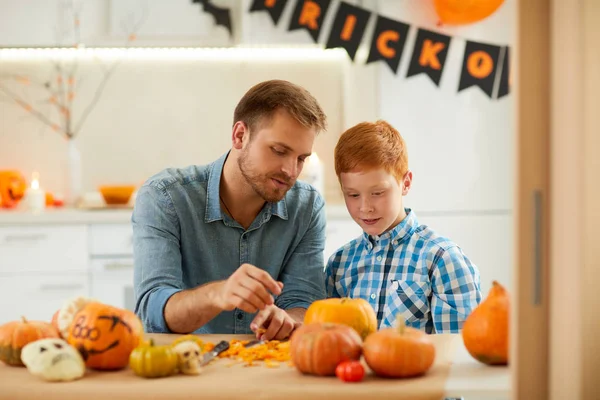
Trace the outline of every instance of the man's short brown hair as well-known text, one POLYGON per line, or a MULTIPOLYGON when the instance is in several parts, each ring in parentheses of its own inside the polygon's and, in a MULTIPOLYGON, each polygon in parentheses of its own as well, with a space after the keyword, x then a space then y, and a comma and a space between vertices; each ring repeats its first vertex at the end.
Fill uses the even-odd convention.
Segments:
POLYGON ((317 101, 306 89, 285 80, 269 80, 255 85, 249 89, 239 102, 234 111, 234 124, 239 121, 244 122, 249 128, 251 132, 261 125, 270 121, 274 113, 279 109, 285 110, 304 127, 316 129, 317 133, 326 129, 326 116, 317 101))

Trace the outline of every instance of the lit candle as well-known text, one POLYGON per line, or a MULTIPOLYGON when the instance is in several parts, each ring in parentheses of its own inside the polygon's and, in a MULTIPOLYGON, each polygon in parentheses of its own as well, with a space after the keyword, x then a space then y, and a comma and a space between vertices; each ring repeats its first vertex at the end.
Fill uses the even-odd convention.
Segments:
POLYGON ((323 165, 314 151, 306 160, 302 171, 300 179, 310 184, 318 190, 320 194, 324 196, 324 170, 323 165))
POLYGON ((45 207, 45 192, 40 188, 39 179, 39 175, 36 171, 32 174, 32 178, 31 187, 27 190, 27 194, 26 196, 29 209, 34 212, 40 212, 44 211, 45 207))

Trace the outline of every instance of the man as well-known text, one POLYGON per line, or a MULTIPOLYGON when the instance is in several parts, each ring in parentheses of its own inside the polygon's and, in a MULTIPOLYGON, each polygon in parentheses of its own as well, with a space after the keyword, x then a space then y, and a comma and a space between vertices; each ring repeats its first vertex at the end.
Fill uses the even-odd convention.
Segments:
POLYGON ((133 215, 136 311, 148 332, 203 333, 254 333, 259 339, 285 339, 302 322, 306 308, 314 301, 325 297, 323 270, 325 231, 324 200, 312 186, 296 181, 306 158, 310 155, 316 135, 326 128, 326 118, 319 104, 305 89, 286 81, 272 80, 255 85, 242 98, 235 109, 231 149, 212 164, 176 169, 167 169, 149 179, 139 190, 133 215))

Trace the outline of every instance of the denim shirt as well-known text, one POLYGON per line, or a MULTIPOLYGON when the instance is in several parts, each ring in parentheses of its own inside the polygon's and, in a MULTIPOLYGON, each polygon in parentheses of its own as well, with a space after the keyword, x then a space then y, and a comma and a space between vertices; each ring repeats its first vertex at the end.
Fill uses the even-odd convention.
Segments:
MULTIPOLYGON (((175 293, 214 281, 225 280, 243 263, 250 263, 266 271, 275 279, 284 282, 283 292, 275 298, 275 305, 283 309, 306 308, 314 301, 325 297, 324 271, 325 219, 324 200, 313 187, 303 182, 296 182, 280 202, 266 203, 247 230, 221 210, 219 198, 220 177, 228 152, 210 165, 165 170, 150 178, 139 190, 132 218, 133 227, 135 312, 141 318, 146 332, 170 333, 164 318, 164 309, 168 299, 175 293)), ((222 312, 194 333, 224 333, 232 334, 251 333, 249 325, 255 315, 236 309, 222 312)))

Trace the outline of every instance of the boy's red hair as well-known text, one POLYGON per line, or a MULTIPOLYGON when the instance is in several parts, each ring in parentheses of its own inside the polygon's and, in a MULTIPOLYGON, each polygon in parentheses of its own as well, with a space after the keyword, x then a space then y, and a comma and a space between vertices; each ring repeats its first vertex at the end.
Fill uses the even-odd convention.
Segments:
POLYGON ((360 123, 345 131, 340 137, 334 151, 335 170, 339 180, 341 173, 351 172, 356 169, 361 169, 365 170, 383 168, 389 173, 395 176, 398 181, 402 179, 408 170, 408 156, 405 142, 397 130, 385 121, 379 120, 374 123, 366 122, 360 123))

